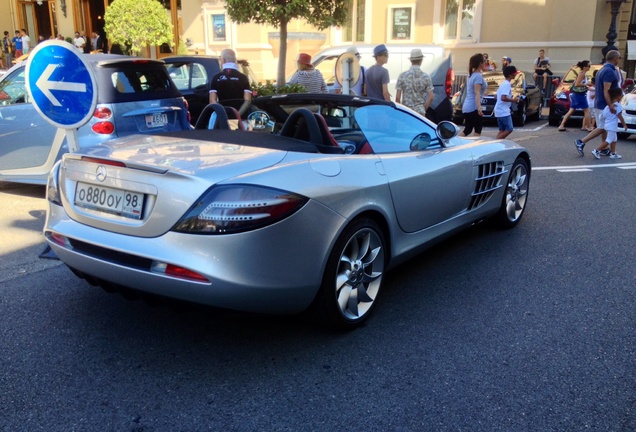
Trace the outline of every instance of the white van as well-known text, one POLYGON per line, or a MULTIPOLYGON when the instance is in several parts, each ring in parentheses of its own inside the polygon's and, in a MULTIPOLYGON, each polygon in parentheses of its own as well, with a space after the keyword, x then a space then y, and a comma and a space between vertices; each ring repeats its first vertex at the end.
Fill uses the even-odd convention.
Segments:
MULTIPOLYGON (((389 54, 389 60, 385 66, 388 70, 391 80, 388 87, 391 95, 395 97, 395 87, 399 74, 410 68, 411 64, 409 58, 412 49, 417 48, 421 49, 424 56, 421 69, 430 75, 434 85, 435 98, 432 107, 435 112, 435 118, 430 119, 438 122, 444 120, 452 120, 451 90, 453 77, 451 53, 443 47, 434 45, 400 44, 386 44, 389 54)), ((351 45, 328 48, 315 55, 312 59, 313 65, 321 72, 332 92, 335 79, 335 66, 337 59, 351 45)), ((378 44, 355 44, 360 56, 360 64, 366 68, 376 64, 373 55, 373 49, 378 44)))

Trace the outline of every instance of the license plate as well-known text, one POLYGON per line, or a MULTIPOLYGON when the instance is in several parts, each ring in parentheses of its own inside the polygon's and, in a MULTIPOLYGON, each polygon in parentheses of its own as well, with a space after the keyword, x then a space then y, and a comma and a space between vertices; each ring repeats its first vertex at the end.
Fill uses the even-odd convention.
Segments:
POLYGON ((158 114, 146 115, 145 118, 146 122, 146 126, 149 128, 156 128, 165 126, 168 122, 168 119, 167 114, 163 113, 165 114, 158 114))
POLYGON ((92 185, 79 182, 76 189, 75 196, 75 205, 81 207, 138 220, 141 219, 143 208, 144 198, 144 194, 124 190, 101 186, 92 185))

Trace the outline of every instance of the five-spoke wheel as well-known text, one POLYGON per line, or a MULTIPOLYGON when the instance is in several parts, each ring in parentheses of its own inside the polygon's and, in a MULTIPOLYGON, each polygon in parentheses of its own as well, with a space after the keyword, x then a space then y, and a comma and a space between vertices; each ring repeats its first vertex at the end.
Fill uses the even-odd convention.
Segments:
POLYGON ((366 321, 375 305, 379 293, 386 264, 384 237, 378 225, 371 219, 363 218, 356 221, 346 228, 336 243, 327 262, 327 266, 320 292, 316 300, 316 305, 319 313, 329 326, 339 329, 352 329, 366 321))
POLYGON ((518 158, 511 168, 503 199, 502 205, 497 216, 498 220, 503 227, 510 228, 517 225, 522 216, 526 206, 530 176, 528 165, 524 159, 518 158))

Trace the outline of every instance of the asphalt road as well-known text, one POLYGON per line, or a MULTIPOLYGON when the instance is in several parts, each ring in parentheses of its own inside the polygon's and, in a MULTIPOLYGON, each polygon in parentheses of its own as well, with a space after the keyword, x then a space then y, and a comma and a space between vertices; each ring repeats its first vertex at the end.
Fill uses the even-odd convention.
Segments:
MULTIPOLYGON (((636 140, 618 142, 622 161, 577 156, 572 140, 580 131, 562 133, 535 121, 510 135, 531 150, 534 164, 528 208, 519 227, 503 232, 482 224, 456 236, 391 272, 374 316, 365 327, 347 334, 329 334, 302 318, 258 316, 204 309, 152 307, 88 286, 58 262, 36 258, 43 246, 40 230, 44 222, 44 188, 0 185, 0 332, 0 431, 569 431, 636 431, 636 271, 635 232, 636 140)), ((497 133, 489 127, 483 134, 493 136, 497 133)))

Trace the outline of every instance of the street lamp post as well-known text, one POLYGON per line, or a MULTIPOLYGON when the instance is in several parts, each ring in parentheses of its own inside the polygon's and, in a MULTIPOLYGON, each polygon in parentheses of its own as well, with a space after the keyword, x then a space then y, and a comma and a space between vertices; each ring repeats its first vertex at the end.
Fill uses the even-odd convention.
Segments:
POLYGON ((615 43, 617 37, 616 26, 616 18, 619 12, 621 4, 626 2, 628 0, 606 0, 607 3, 610 4, 611 10, 611 21, 609 31, 606 36, 607 38, 607 45, 602 49, 603 59, 607 53, 612 50, 617 50, 615 43))

